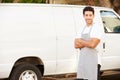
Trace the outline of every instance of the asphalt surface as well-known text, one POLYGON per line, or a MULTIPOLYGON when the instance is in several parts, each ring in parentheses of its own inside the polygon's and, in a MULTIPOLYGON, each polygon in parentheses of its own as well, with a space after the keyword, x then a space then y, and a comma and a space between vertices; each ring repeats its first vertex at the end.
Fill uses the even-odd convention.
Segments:
MULTIPOLYGON (((105 71, 101 76, 101 80, 120 80, 120 70, 113 70, 115 71, 111 70, 113 71, 105 71)), ((57 76, 58 77, 54 76, 52 77, 48 76, 43 78, 43 80, 72 80, 76 79, 76 74, 65 74, 67 75, 57 76)))
MULTIPOLYGON (((111 70, 113 71, 105 71, 101 76, 101 80, 120 80, 120 70, 113 70, 115 71, 111 70)), ((58 75, 60 76, 56 75, 52 76, 47 76, 43 77, 43 80, 74 80, 76 78, 76 74, 67 74, 65 75, 58 75)), ((1 80, 9 80, 7 79, 0 79, 1 80)))
POLYGON ((120 70, 116 70, 112 71, 108 71, 104 72, 104 73, 101 78, 101 80, 120 80, 120 70))

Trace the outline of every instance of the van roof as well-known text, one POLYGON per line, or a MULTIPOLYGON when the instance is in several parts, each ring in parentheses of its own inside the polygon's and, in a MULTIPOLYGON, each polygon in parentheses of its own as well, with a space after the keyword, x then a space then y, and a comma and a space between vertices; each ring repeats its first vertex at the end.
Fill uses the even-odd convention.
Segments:
MULTIPOLYGON (((68 4, 39 4, 37 3, 37 4, 33 3, 31 4, 31 3, 1 3, 0 6, 43 6, 43 7, 72 7, 73 8, 74 7, 74 8, 84 8, 85 7, 85 5, 68 5, 68 4)), ((110 8, 106 8, 106 7, 91 6, 94 7, 95 9, 100 9, 100 10, 114 10, 110 8)), ((87 5, 86 6, 87 6, 87 5)))

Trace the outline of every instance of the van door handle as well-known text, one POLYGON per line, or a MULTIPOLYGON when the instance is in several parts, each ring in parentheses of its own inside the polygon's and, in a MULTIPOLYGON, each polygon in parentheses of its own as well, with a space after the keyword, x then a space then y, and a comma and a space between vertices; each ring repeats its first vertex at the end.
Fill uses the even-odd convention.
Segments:
POLYGON ((103 49, 105 49, 105 43, 103 43, 103 49))

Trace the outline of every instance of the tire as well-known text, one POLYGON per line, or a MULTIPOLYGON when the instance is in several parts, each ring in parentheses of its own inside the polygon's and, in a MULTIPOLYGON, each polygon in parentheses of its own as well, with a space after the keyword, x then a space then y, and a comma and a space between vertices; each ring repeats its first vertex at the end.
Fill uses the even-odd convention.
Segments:
POLYGON ((21 64, 15 67, 12 72, 10 76, 9 80, 42 80, 42 78, 41 73, 37 67, 31 64, 25 63, 23 64, 21 64))

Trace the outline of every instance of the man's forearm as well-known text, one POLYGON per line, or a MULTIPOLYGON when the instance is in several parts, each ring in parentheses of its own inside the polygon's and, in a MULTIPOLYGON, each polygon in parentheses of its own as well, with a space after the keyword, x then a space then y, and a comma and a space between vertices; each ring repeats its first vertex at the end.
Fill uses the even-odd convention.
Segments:
POLYGON ((100 40, 96 38, 92 38, 92 39, 85 41, 87 40, 83 40, 81 39, 80 38, 79 43, 86 47, 91 48, 95 48, 98 44, 100 41, 100 40))

